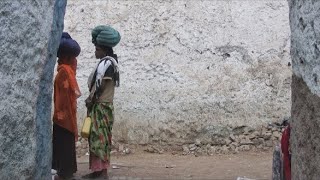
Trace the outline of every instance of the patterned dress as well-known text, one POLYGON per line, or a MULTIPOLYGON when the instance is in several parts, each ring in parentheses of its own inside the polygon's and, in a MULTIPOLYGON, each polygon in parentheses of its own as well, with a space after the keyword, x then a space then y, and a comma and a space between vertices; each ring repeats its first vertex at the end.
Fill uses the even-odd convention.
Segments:
POLYGON ((112 130, 114 119, 114 109, 113 104, 114 90, 118 83, 118 72, 117 63, 115 59, 108 56, 101 59, 95 70, 90 74, 88 81, 88 86, 90 90, 90 94, 89 98, 92 99, 93 104, 88 110, 88 114, 92 120, 92 124, 90 132, 89 142, 90 156, 90 166, 89 168, 93 171, 100 171, 106 169, 110 166, 110 159, 112 134, 112 130))

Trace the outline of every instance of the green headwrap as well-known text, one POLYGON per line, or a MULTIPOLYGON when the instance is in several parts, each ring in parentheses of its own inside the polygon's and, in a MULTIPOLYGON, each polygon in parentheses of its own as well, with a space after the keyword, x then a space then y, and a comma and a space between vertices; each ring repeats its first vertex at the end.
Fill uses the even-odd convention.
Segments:
POLYGON ((111 48, 117 45, 119 42, 121 38, 120 33, 116 30, 110 26, 105 25, 101 25, 96 27, 92 30, 92 43, 96 45, 106 46, 111 48))

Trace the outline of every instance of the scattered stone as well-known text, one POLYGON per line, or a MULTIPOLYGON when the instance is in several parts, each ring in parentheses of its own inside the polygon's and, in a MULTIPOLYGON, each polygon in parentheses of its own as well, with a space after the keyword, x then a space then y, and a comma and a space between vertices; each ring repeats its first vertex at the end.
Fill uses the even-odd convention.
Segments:
POLYGON ((248 138, 250 137, 243 137, 245 138, 241 139, 240 145, 250 145, 255 144, 248 138))
POLYGON ((231 141, 235 142, 236 140, 235 136, 234 136, 232 133, 229 137, 231 141))
POLYGON ((118 152, 123 152, 124 150, 124 145, 120 144, 118 150, 120 151, 118 152))
POLYGON ((265 142, 265 146, 268 147, 273 147, 273 142, 270 140, 266 141, 265 142))
POLYGON ((154 146, 152 146, 153 152, 154 153, 164 154, 163 153, 164 150, 154 146))
POLYGON ((264 139, 264 140, 268 140, 272 137, 272 133, 271 132, 267 132, 263 134, 262 135, 264 139))
POLYGON ((278 131, 276 131, 272 133, 272 136, 278 138, 276 139, 280 139, 281 135, 282 134, 278 131))
POLYGON ((144 151, 151 153, 155 153, 154 149, 151 147, 149 147, 145 150, 144 151))
POLYGON ((225 145, 220 148, 222 154, 228 154, 229 150, 229 148, 225 145))
POLYGON ((201 140, 197 139, 196 138, 195 144, 196 146, 200 146, 201 144, 201 140))
POLYGON ((192 145, 189 145, 189 150, 192 151, 196 150, 197 148, 198 147, 194 144, 190 144, 192 145))
POLYGON ((250 150, 250 146, 248 145, 242 145, 239 147, 240 151, 249 151, 250 150))
POLYGON ((190 152, 188 146, 187 145, 183 145, 182 149, 183 147, 183 152, 189 153, 190 152))
MULTIPOLYGON (((178 152, 180 151, 184 155, 192 154, 196 156, 204 155, 208 155, 233 153, 237 153, 240 151, 249 151, 257 150, 255 151, 267 150, 279 143, 282 133, 281 134, 282 127, 266 126, 262 126, 256 129, 253 129, 249 127, 242 127, 236 130, 238 134, 234 135, 234 131, 230 133, 224 137, 218 136, 214 136, 210 138, 204 140, 203 138, 195 139, 194 141, 190 140, 188 143, 183 145, 183 143, 165 146, 166 143, 163 144, 165 149, 158 148, 155 146, 151 146, 147 147, 144 151, 151 153, 157 153, 161 154, 165 151, 178 152), (238 133, 243 132, 240 134, 238 133)), ((77 156, 90 155, 87 153, 89 147, 87 139, 79 138, 79 141, 76 142, 76 148, 77 156)), ((126 145, 121 142, 113 141, 112 152, 115 153, 119 152, 122 154, 128 154, 133 153, 131 149, 125 147, 126 145)), ((228 128, 232 129, 231 127, 228 128)))
POLYGON ((125 154, 130 154, 131 152, 132 151, 128 148, 124 148, 126 149, 123 151, 125 154))
POLYGON ((254 129, 249 127, 245 127, 244 130, 243 134, 246 135, 252 134, 251 133, 252 131, 253 133, 254 129))
POLYGON ((114 166, 113 164, 112 169, 120 169, 120 167, 115 165, 114 166))
POLYGON ((237 146, 234 152, 234 154, 238 154, 239 152, 239 148, 237 146))
POLYGON ((251 179, 244 177, 237 177, 237 179, 235 180, 253 180, 255 179, 251 179))
POLYGON ((259 149, 263 149, 263 145, 261 144, 256 147, 259 149))
POLYGON ((233 142, 229 139, 231 138, 226 138, 225 140, 225 144, 228 145, 232 143, 233 142))
POLYGON ((255 132, 248 135, 247 137, 251 140, 256 138, 259 137, 259 134, 256 130, 255 132))

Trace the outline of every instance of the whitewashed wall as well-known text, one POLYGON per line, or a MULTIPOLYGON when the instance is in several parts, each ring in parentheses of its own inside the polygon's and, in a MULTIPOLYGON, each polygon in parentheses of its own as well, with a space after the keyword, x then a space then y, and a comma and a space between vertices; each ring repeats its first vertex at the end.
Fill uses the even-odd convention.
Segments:
POLYGON ((115 103, 116 116, 114 130, 114 138, 132 143, 183 142, 203 137, 210 137, 216 134, 228 134, 230 127, 245 126, 256 127, 265 123, 280 120, 290 115, 291 92, 290 94, 291 70, 289 53, 290 39, 288 5, 286 0, 275 1, 271 0, 258 1, 248 0, 210 0, 206 1, 174 0, 141 1, 109 0, 69 0, 65 20, 65 29, 78 41, 82 48, 82 52, 79 57, 77 77, 80 83, 83 94, 79 101, 79 123, 83 118, 86 112, 83 101, 88 94, 87 87, 87 77, 98 61, 94 59, 94 47, 91 41, 91 31, 96 25, 109 24, 118 29, 122 36, 122 42, 114 49, 119 57, 121 72, 121 86, 116 90, 115 103))

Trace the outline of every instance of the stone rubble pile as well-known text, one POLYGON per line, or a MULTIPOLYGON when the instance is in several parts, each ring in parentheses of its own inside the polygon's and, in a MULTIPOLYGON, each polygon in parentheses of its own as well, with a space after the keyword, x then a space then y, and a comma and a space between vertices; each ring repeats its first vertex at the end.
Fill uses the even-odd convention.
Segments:
MULTIPOLYGON (((255 129, 246 126, 234 128, 232 132, 229 136, 225 137, 221 137, 217 136, 212 142, 205 142, 198 139, 193 143, 184 144, 172 149, 165 146, 155 145, 150 144, 145 146, 145 152, 162 154, 166 151, 173 151, 187 155, 192 154, 197 156, 202 155, 227 154, 232 154, 238 153, 242 151, 265 151, 270 150, 279 143, 281 136, 282 131, 284 127, 273 124, 268 124, 255 129)), ((118 142, 113 142, 113 153, 125 154, 129 154, 133 152, 131 145, 122 144, 118 142)), ((80 138, 76 145, 77 149, 77 155, 80 156, 88 154, 88 140, 80 138)))
POLYGON ((229 137, 219 138, 218 136, 214 143, 203 143, 198 139, 196 139, 195 143, 191 144, 186 144, 182 147, 184 156, 188 154, 203 155, 224 154, 237 153, 241 151, 250 151, 269 150, 279 143, 283 127, 271 125, 261 127, 257 129, 253 129, 248 127, 244 127, 242 132, 237 134, 230 134, 229 137))

